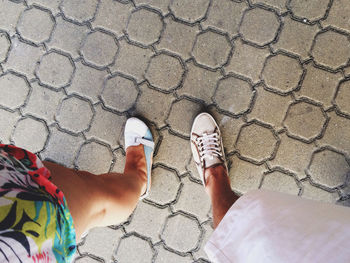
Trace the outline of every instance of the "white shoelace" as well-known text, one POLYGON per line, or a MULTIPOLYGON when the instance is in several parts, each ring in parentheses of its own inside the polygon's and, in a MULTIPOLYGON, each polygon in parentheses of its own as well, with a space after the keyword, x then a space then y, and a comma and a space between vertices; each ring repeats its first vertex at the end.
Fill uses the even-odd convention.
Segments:
POLYGON ((220 157, 224 156, 222 154, 220 145, 218 135, 217 133, 207 134, 204 133, 203 136, 199 137, 196 138, 196 141, 199 151, 201 162, 203 162, 204 158, 208 157, 212 160, 215 156, 220 157))

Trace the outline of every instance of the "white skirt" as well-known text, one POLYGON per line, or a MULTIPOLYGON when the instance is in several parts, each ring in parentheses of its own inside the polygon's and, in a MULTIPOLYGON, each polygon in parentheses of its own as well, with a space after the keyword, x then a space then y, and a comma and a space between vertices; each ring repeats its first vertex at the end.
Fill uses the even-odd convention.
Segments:
POLYGON ((216 229, 205 246, 205 250, 210 260, 216 263, 241 263, 261 263, 265 262, 274 263, 306 262, 325 263, 346 263, 350 262, 350 208, 304 199, 294 196, 269 191, 255 190, 244 195, 234 203, 216 229))

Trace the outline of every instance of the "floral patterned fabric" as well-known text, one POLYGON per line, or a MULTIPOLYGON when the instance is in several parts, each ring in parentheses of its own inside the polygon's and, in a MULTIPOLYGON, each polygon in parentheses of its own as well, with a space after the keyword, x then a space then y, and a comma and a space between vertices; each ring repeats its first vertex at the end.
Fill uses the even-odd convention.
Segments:
POLYGON ((70 214, 63 194, 50 180, 50 173, 48 169, 44 167, 42 163, 37 156, 23 149, 13 146, 0 144, 0 262, 71 262, 76 249, 76 242, 75 231, 72 218, 70 214))

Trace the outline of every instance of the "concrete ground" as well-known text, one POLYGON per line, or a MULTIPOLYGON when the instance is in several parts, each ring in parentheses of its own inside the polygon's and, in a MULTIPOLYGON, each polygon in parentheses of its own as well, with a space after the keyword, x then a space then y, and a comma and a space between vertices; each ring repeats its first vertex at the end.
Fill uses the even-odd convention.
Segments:
POLYGON ((39 154, 42 159, 49 159, 67 166, 99 173, 111 171, 122 172, 124 163, 123 126, 128 116, 141 116, 150 122, 157 144, 155 153, 151 195, 139 205, 128 221, 121 225, 92 230, 79 245, 76 262, 208 262, 202 247, 212 232, 210 206, 191 159, 189 132, 194 116, 205 109, 213 114, 221 127, 226 151, 230 166, 230 176, 233 190, 240 194, 255 188, 271 189, 325 202, 350 205, 349 163, 350 157, 350 2, 346 0, 194 0, 0 0, 0 140, 4 143, 12 143, 39 154))

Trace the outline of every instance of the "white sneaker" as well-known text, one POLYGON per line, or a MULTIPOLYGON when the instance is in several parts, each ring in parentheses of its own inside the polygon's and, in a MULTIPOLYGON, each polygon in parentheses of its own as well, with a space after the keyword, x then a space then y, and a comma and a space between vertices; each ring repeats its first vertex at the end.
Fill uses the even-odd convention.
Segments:
POLYGON ((191 139, 191 147, 193 158, 200 176, 202 180, 204 186, 206 185, 205 178, 205 170, 211 167, 219 165, 224 165, 227 170, 227 167, 223 147, 221 135, 219 128, 213 117, 207 113, 200 113, 195 119, 192 126, 190 141, 191 139))

